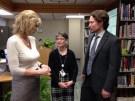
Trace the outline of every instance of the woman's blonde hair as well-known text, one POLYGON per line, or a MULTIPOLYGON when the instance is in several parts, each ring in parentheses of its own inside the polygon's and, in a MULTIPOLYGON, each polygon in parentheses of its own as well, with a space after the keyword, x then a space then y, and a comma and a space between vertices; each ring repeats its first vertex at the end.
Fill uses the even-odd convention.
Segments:
POLYGON ((13 25, 13 34, 22 34, 23 36, 27 36, 31 34, 32 29, 34 26, 38 26, 37 27, 41 25, 41 19, 39 17, 34 11, 30 10, 26 10, 22 11, 20 14, 19 12, 19 16, 18 14, 15 19, 15 23, 13 25))

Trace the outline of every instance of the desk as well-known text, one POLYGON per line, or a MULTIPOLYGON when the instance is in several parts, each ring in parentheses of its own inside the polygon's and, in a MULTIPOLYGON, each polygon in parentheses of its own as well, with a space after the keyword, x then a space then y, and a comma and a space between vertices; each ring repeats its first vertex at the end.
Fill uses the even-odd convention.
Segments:
POLYGON ((12 77, 10 73, 11 72, 7 72, 7 71, 3 73, 0 75, 0 82, 8 82, 12 81, 12 77))
POLYGON ((11 76, 10 72, 6 72, 8 71, 5 72, 0 75, 0 83, 2 92, 0 92, 1 93, 0 96, 1 96, 0 101, 3 101, 3 96, 8 88, 11 87, 12 76, 11 76))

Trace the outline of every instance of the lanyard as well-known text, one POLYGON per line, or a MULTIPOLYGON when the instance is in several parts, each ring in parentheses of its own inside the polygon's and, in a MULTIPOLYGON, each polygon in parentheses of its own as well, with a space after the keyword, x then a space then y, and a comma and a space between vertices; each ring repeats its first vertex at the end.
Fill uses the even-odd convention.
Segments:
POLYGON ((61 67, 64 68, 67 56, 67 54, 66 54, 63 64, 62 61, 60 54, 59 55, 61 63, 61 67))

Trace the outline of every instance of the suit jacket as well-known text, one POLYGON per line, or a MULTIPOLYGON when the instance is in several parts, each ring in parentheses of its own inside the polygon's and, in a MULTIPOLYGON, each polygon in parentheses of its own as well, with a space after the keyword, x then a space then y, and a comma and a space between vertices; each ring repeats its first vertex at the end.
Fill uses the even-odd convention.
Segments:
MULTIPOLYGON (((107 31, 106 30, 97 48, 93 62, 92 66, 91 77, 91 85, 93 89, 97 94, 101 94, 102 89, 104 89, 109 92, 112 93, 114 90, 115 85, 116 85, 118 73, 119 73, 121 57, 121 43, 120 39, 107 31)), ((88 61, 89 59, 89 50, 92 39, 94 35, 95 34, 91 34, 88 38, 88 46, 85 58, 85 60, 83 72, 82 74, 87 75, 86 73, 88 61)), ((87 77, 86 75, 85 77, 87 77)))

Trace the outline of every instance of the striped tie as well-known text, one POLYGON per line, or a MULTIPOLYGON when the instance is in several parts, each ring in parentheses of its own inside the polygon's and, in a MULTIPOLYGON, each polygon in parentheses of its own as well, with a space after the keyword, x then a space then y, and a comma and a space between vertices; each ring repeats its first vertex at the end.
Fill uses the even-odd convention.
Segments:
POLYGON ((89 53, 89 58, 87 68, 87 75, 90 75, 91 73, 92 65, 95 54, 95 49, 97 45, 97 39, 100 37, 96 35, 95 35, 95 39, 93 44, 91 48, 91 51, 89 53))

